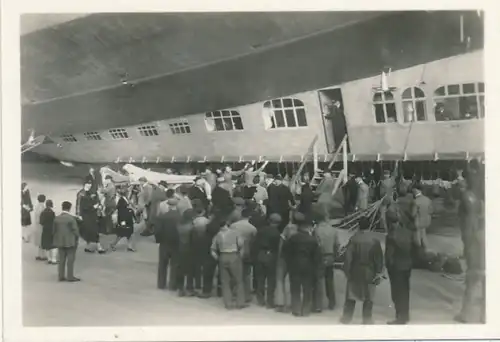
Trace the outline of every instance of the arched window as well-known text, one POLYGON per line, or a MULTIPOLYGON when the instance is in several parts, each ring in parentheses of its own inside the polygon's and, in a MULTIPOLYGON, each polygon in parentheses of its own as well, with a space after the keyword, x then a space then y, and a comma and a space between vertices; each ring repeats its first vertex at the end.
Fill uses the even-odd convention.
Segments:
POLYGON ((242 121, 240 114, 236 111, 232 110, 225 110, 221 111, 206 112, 205 120, 206 126, 208 131, 222 131, 243 130, 243 126, 242 121))
POLYGON ((425 94, 423 90, 417 87, 411 87, 403 91, 402 96, 404 119, 405 122, 422 121, 426 121, 426 105, 425 94))
POLYGON ((484 83, 481 82, 475 83, 455 84, 443 86, 436 89, 434 93, 434 108, 436 121, 468 120, 473 119, 483 118, 485 114, 484 99, 484 83))
POLYGON ((385 92, 378 92, 374 94, 373 99, 373 106, 374 106, 376 122, 379 123, 390 123, 397 122, 397 114, 395 102, 393 93, 390 90, 385 92))
POLYGON ((307 121, 304 103, 298 99, 288 98, 281 98, 265 102, 263 106, 263 115, 265 127, 267 129, 290 127, 307 127, 307 121))

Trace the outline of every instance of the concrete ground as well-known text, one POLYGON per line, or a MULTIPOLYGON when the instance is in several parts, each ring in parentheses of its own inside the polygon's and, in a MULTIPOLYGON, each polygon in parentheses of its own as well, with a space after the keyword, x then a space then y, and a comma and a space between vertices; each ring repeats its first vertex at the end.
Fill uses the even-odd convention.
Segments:
MULTIPOLYGON (((25 326, 125 326, 202 324, 206 325, 295 324, 337 324, 341 314, 341 307, 345 293, 345 279, 341 271, 336 271, 336 292, 339 306, 333 311, 328 311, 303 318, 296 318, 289 314, 276 313, 253 305, 248 309, 236 311, 225 311, 221 299, 213 298, 206 300, 195 298, 178 298, 174 292, 156 290, 157 247, 152 239, 140 237, 137 242, 137 253, 126 252, 126 245, 119 245, 118 250, 104 255, 84 253, 82 244, 77 253, 75 274, 83 280, 78 283, 57 283, 57 268, 35 260, 36 248, 30 244, 23 244, 22 254, 23 266, 23 321, 25 326)), ((412 324, 454 324, 452 318, 459 311, 464 285, 460 282, 448 279, 439 274, 423 270, 414 270, 411 281, 411 308, 412 324)), ((69 199, 74 202, 81 180, 85 173, 81 168, 66 168, 58 164, 42 164, 32 163, 23 165, 23 180, 27 181, 34 201, 39 193, 43 193, 53 200, 57 209, 63 200, 69 199)), ((393 318, 394 313, 390 296, 390 288, 387 280, 378 287, 374 308, 374 322, 382 324, 393 318)), ((457 236, 448 237, 434 234, 428 237, 433 249, 459 249, 457 236)), ((360 323, 360 305, 358 304, 354 323, 360 323)), ((104 247, 108 246, 113 237, 107 236, 102 238, 104 247)))

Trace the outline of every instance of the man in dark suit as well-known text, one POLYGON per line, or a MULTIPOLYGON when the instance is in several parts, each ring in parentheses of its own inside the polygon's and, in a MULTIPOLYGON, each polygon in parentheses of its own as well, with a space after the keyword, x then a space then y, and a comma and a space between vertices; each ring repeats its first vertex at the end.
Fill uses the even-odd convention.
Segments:
POLYGON ((54 223, 54 247, 58 248, 59 258, 58 273, 60 281, 76 282, 81 280, 75 277, 73 272, 74 268, 75 259, 79 236, 79 231, 77 222, 75 217, 69 213, 71 209, 72 205, 70 202, 66 201, 62 203, 62 213, 55 218, 54 223), (67 277, 65 277, 65 273, 66 263, 67 265, 67 277))
POLYGON ((159 243, 159 256, 157 280, 157 287, 160 289, 165 289, 167 284, 167 277, 169 265, 170 265, 169 290, 176 291, 177 289, 177 266, 178 262, 177 257, 179 249, 179 237, 178 226, 181 220, 181 216, 177 209, 177 201, 175 198, 167 199, 168 210, 157 217, 153 226, 156 242, 159 243))
POLYGON ((96 174, 95 169, 92 167, 90 167, 89 172, 85 178, 84 181, 85 183, 89 183, 91 184, 91 188, 90 189, 91 193, 97 193, 98 188, 102 187, 101 186, 100 174, 96 174))
POLYGON ((308 221, 304 214, 297 212, 294 215, 294 220, 298 227, 298 232, 289 239, 284 245, 284 252, 290 272, 290 285, 292 312, 293 316, 307 316, 310 314, 312 307, 313 283, 315 274, 315 265, 318 265, 321 255, 317 239, 312 234, 312 226, 310 221, 308 221))
POLYGON ((406 324, 409 322, 410 296, 410 279, 412 267, 413 232, 411 229, 411 217, 408 209, 406 203, 398 203, 399 201, 395 203, 391 203, 386 213, 388 232, 386 240, 385 262, 388 273, 391 286, 391 296, 396 312, 396 319, 387 323, 389 324, 406 324))
POLYGON ((268 194, 269 198, 268 203, 269 204, 267 213, 269 216, 274 213, 276 213, 280 215, 282 219, 279 229, 281 233, 289 222, 290 218, 290 209, 295 206, 295 200, 290 190, 287 186, 283 184, 283 178, 281 175, 277 175, 275 179, 275 185, 268 187, 268 194))

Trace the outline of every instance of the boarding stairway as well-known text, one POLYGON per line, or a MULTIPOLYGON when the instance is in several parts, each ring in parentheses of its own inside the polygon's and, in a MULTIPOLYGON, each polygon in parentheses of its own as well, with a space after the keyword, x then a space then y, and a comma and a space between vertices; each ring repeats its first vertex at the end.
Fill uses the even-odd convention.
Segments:
MULTIPOLYGON (((346 145, 347 135, 345 135, 342 141, 338 147, 331 160, 326 170, 328 170, 332 175, 334 179, 344 178, 344 182, 347 177, 347 154, 346 145), (341 154, 343 155, 343 163, 341 164, 337 163, 341 154)), ((314 191, 320 185, 324 178, 324 171, 316 167, 315 167, 313 176, 311 179, 311 187, 314 191)), ((317 162, 314 163, 317 167, 317 162)))

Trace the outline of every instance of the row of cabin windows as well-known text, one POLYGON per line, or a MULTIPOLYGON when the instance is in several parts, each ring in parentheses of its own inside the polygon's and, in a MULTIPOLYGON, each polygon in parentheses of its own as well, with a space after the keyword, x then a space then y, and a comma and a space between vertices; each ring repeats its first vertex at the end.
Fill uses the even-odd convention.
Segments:
MULTIPOLYGON (((433 95, 434 107, 434 113, 436 121, 465 120, 482 118, 485 116, 484 95, 485 91, 484 87, 484 83, 476 83, 458 84, 443 86, 436 89, 433 95)), ((426 108, 427 100, 424 92, 421 88, 415 87, 405 89, 402 94, 403 116, 404 122, 422 121, 426 121, 428 117, 426 108)), ((392 91, 374 93, 373 102, 376 123, 387 123, 398 122, 396 102, 392 91)))
MULTIPOLYGON (((443 86, 436 89, 433 96, 434 104, 434 114, 437 121, 462 120, 482 118, 485 114, 484 99, 484 83, 468 83, 443 86)), ((282 98, 266 101, 263 105, 263 113, 264 125, 266 129, 306 127, 307 121, 304 103, 298 99, 290 98, 282 98)), ((427 121, 426 107, 427 101, 424 91, 416 86, 404 90, 402 94, 403 116, 404 122, 421 121, 427 121)), ((240 131, 244 128, 240 113, 234 110, 223 110, 206 113, 205 118, 206 127, 209 132, 232 131, 240 131)), ((392 91, 374 93, 373 104, 375 115, 376 123, 389 123, 398 122, 396 100, 392 91)), ((168 124, 172 134, 190 134, 191 130, 188 121, 184 119, 180 122, 168 124)), ((158 136, 159 132, 155 124, 138 127, 139 134, 145 137, 158 136)), ((125 128, 109 129, 110 136, 115 140, 130 138, 125 128)), ((98 132, 88 132, 83 134, 87 140, 103 140, 98 132)), ((67 134, 62 136, 63 141, 70 142, 78 141, 73 135, 67 134)))
MULTIPOLYGON (((282 98, 264 102, 263 114, 265 129, 306 127, 307 123, 305 107, 303 102, 297 99, 289 98, 282 98)), ((206 113, 205 118, 206 127, 209 132, 232 131, 240 131, 244 129, 243 122, 240 113, 234 110, 220 110, 206 113)), ((187 134, 191 133, 191 129, 187 120, 183 120, 175 123, 170 123, 169 127, 172 134, 187 134)), ((140 135, 145 137, 158 136, 159 132, 158 128, 153 125, 143 126, 137 128, 140 135)), ((123 127, 109 130, 111 137, 116 140, 129 138, 128 132, 123 127)), ((103 140, 98 132, 87 132, 83 134, 87 140, 103 140)), ((77 141, 74 136, 63 138, 64 141, 73 142, 77 141)))

